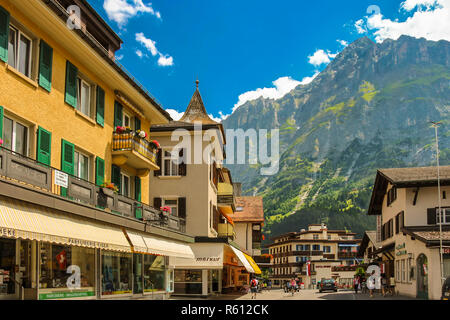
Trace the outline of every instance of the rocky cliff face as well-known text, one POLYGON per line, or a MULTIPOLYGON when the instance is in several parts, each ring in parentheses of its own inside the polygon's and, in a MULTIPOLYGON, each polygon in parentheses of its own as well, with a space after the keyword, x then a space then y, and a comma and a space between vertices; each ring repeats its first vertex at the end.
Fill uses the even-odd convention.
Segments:
POLYGON ((442 121, 440 132, 441 164, 450 164, 450 43, 446 41, 435 42, 403 36, 397 40, 387 40, 378 45, 367 38, 361 38, 344 49, 313 82, 307 85, 301 85, 279 100, 259 99, 248 102, 236 110, 224 123, 225 128, 280 129, 281 152, 280 171, 277 175, 270 177, 259 176, 259 166, 237 165, 230 166, 235 181, 243 181, 243 190, 248 194, 262 194, 264 198, 267 220, 265 233, 273 235, 306 227, 308 223, 328 222, 330 228, 348 228, 361 234, 366 229, 374 228, 374 220, 366 216, 366 211, 377 168, 431 165, 435 162, 434 132, 428 121, 442 121))

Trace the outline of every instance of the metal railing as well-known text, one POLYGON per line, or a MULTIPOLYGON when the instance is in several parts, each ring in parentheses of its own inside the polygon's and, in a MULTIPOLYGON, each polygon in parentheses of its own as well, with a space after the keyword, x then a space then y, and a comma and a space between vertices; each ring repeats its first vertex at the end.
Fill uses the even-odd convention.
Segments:
POLYGON ((134 151, 138 153, 146 158, 155 164, 156 164, 157 160, 157 148, 151 144, 151 143, 144 139, 136 136, 133 132, 128 133, 113 133, 113 137, 112 148, 113 151, 134 151))
POLYGON ((57 169, 38 162, 35 160, 17 153, 5 148, 0 147, 0 179, 6 180, 22 184, 35 189, 85 205, 104 210, 109 213, 118 215, 141 221, 149 222, 150 224, 185 233, 186 227, 186 220, 175 216, 170 216, 163 220, 161 211, 146 204, 119 194, 109 189, 98 186, 88 181, 69 174, 67 174, 67 188, 55 184, 55 178, 61 171, 57 169))

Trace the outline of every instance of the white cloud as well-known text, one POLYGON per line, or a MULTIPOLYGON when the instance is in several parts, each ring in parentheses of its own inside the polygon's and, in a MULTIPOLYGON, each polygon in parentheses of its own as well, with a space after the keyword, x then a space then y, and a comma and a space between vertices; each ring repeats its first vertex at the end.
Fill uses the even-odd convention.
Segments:
POLYGON ((313 55, 309 56, 308 55, 309 63, 317 67, 323 64, 327 64, 331 62, 331 59, 334 59, 338 54, 338 52, 333 54, 328 49, 326 53, 325 51, 321 49, 318 49, 313 55))
POLYGON ((156 42, 150 39, 145 37, 144 33, 137 33, 136 36, 136 41, 140 42, 147 50, 151 52, 152 56, 156 56, 158 53, 158 51, 156 47, 156 42))
POLYGON ((184 113, 185 112, 181 112, 181 113, 174 109, 166 109, 167 113, 168 112, 172 119, 177 121, 181 119, 184 113))
POLYGON ((140 58, 142 58, 144 55, 141 50, 136 50, 136 55, 140 58))
POLYGON ((155 16, 159 19, 161 19, 161 15, 159 11, 154 10, 151 3, 147 4, 144 3, 143 0, 104 0, 103 7, 107 14, 109 19, 116 22, 120 28, 127 24, 128 20, 136 16, 140 13, 148 13, 155 16))
POLYGON ((153 56, 159 55, 158 61, 157 62, 159 66, 173 66, 174 64, 174 60, 172 56, 159 52, 159 51, 156 46, 156 42, 149 38, 147 38, 142 32, 136 34, 136 41, 137 41, 145 47, 151 54, 153 56))
POLYGON ((119 61, 123 59, 124 57, 124 55, 122 54, 118 55, 116 55, 115 59, 119 61))
POLYGON ((359 34, 363 34, 367 32, 367 30, 364 25, 364 19, 360 19, 356 21, 354 26, 355 26, 356 29, 359 34))
POLYGON ((338 38, 337 42, 341 45, 345 47, 348 46, 348 42, 344 40, 339 40, 338 38))
POLYGON ((450 0, 406 0, 400 4, 401 9, 411 12, 415 9, 417 9, 413 14, 404 21, 393 20, 386 18, 381 14, 376 14, 369 17, 365 17, 362 24, 358 22, 354 25, 358 32, 361 29, 365 29, 365 33, 371 30, 377 42, 381 42, 388 38, 396 40, 402 35, 406 35, 418 38, 423 37, 432 41, 445 40, 450 41, 450 0))
MULTIPOLYGON (((258 98, 262 97, 266 99, 277 99, 281 98, 291 91, 299 85, 304 85, 310 83, 315 77, 319 73, 315 72, 317 73, 311 77, 306 77, 299 81, 294 79, 290 77, 281 77, 274 81, 273 82, 274 87, 268 88, 259 88, 255 90, 246 92, 240 95, 239 96, 238 101, 233 108, 232 111, 233 112, 242 105, 249 101, 258 99, 258 98)), ((225 118, 229 116, 221 114, 221 118, 225 118)))
POLYGON ((158 60, 158 65, 161 66, 173 66, 174 62, 173 61, 173 57, 172 57, 168 55, 164 55, 160 54, 160 56, 158 60))

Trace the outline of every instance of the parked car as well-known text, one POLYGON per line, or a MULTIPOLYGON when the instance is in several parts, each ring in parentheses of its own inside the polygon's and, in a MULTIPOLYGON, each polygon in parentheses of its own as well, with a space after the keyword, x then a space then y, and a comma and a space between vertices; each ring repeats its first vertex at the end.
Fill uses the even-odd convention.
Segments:
POLYGON ((450 299, 450 275, 444 282, 442 289, 442 295, 441 300, 445 300, 449 301, 450 299))
POLYGON ((332 291, 337 292, 338 290, 336 283, 334 279, 325 279, 320 282, 320 286, 319 291, 321 293, 324 291, 332 291))

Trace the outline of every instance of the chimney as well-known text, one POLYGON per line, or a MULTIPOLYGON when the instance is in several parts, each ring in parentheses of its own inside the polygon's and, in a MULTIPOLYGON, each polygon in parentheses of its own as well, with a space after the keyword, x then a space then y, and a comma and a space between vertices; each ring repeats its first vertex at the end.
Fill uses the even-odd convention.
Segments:
POLYGON ((327 228, 327 227, 323 222, 321 225, 322 234, 322 238, 324 239, 328 239, 327 228))

